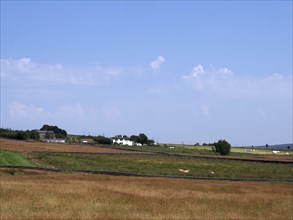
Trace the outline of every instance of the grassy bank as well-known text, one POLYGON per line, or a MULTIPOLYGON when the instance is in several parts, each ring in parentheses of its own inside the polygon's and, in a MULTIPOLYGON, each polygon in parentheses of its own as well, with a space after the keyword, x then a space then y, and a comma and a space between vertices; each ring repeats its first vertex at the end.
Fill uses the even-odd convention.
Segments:
POLYGON ((50 173, 46 175, 26 176, 7 176, 1 177, 0 186, 0 219, 118 219, 292 219, 293 208, 292 195, 293 191, 292 184, 239 182, 185 180, 173 179, 126 177, 118 177, 99 175, 50 173))
POLYGON ((26 158, 24 154, 17 152, 12 151, 0 150, 0 165, 10 165, 27 166, 34 166, 34 165, 30 160, 26 158))
POLYGON ((170 176, 184 176, 207 177, 241 178, 256 178, 279 179, 293 179, 293 164, 283 164, 267 163, 253 162, 231 161, 215 159, 203 159, 183 157, 156 155, 96 155, 58 154, 51 154, 35 153, 31 155, 32 159, 43 166, 66 169, 81 169, 102 170, 122 172, 127 172, 141 174, 161 175, 170 176), (179 169, 190 169, 189 173, 180 172, 179 169))

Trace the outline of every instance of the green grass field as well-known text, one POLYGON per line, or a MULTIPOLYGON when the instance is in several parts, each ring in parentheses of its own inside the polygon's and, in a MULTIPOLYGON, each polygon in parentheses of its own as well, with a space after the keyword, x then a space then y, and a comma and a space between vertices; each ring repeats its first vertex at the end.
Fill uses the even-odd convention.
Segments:
POLYGON ((37 163, 47 167, 51 167, 60 168, 68 170, 73 169, 82 169, 101 170, 121 172, 126 172, 138 174, 163 175, 166 176, 183 176, 206 177, 242 178, 257 178, 280 179, 293 179, 293 164, 284 164, 270 163, 234 161, 215 159, 207 159, 184 157, 157 155, 92 155, 88 154, 84 155, 72 154, 52 154, 34 153, 31 156, 37 163), (177 169, 190 169, 190 173, 182 173, 177 169))
POLYGON ((34 166, 34 164, 21 153, 17 152, 10 151, 4 150, 0 150, 0 165, 10 165, 27 166, 34 166))

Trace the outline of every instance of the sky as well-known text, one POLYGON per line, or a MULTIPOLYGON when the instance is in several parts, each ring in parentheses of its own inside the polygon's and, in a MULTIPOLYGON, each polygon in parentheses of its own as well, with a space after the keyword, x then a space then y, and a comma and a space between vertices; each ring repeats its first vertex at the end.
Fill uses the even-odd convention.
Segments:
POLYGON ((56 125, 71 134, 112 136, 121 134, 130 135, 144 133, 150 138, 160 143, 182 143, 186 144, 211 143, 223 139, 236 146, 292 143, 292 1, 11 1, 1 0, 1 127, 15 129, 40 129, 43 124, 56 125))

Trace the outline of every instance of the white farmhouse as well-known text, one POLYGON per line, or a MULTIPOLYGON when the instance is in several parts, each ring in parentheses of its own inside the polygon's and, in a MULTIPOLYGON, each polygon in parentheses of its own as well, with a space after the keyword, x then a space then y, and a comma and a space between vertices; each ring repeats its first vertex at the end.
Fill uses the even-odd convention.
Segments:
POLYGON ((61 143, 65 144, 65 140, 63 139, 58 139, 54 138, 56 139, 45 139, 41 140, 44 142, 51 143, 61 143))
POLYGON ((134 144, 134 142, 129 139, 131 138, 128 138, 128 137, 124 135, 125 136, 119 135, 118 136, 112 137, 113 143, 114 144, 133 146, 134 144))

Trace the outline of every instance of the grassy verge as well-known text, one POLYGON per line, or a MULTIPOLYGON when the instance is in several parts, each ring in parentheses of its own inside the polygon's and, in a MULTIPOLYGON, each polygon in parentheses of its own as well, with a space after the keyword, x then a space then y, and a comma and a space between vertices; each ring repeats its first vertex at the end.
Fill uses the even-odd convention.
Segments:
POLYGON ((0 150, 0 165, 10 165, 27 166, 34 166, 34 164, 29 160, 21 153, 17 152, 4 150, 0 150))
POLYGON ((46 154, 36 153, 32 155, 33 160, 44 166, 66 169, 80 169, 103 170, 121 172, 127 172, 141 174, 173 176, 184 176, 207 177, 241 178, 257 178, 280 179, 293 179, 293 164, 287 164, 264 163, 254 162, 230 161, 214 159, 204 159, 157 155, 88 155, 66 154, 46 154), (190 173, 183 173, 178 170, 181 169, 190 169, 190 173))

